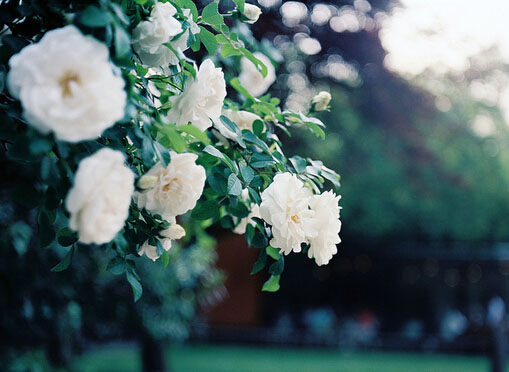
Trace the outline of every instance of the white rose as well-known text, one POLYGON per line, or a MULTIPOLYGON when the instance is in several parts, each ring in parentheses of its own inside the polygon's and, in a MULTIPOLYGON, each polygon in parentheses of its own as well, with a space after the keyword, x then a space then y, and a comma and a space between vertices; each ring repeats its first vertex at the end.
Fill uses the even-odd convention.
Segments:
POLYGON ((189 37, 189 32, 195 34, 200 32, 199 28, 193 20, 189 9, 183 9, 184 16, 188 18, 190 26, 178 39, 171 40, 176 36, 182 33, 183 29, 181 23, 173 16, 178 12, 170 3, 156 3, 152 9, 149 19, 138 24, 133 31, 133 47, 144 65, 154 67, 166 66, 170 64, 174 65, 178 63, 178 58, 171 49, 163 44, 170 43, 175 50, 182 52, 188 49, 187 44, 189 37))
MULTIPOLYGON (((158 238, 162 246, 165 251, 169 251, 172 245, 172 240, 177 240, 182 238, 185 234, 185 230, 180 225, 176 224, 175 218, 170 218, 171 226, 168 228, 160 232, 162 238, 158 238)), ((149 258, 155 261, 160 257, 157 252, 157 247, 150 244, 148 240, 143 243, 138 252, 138 255, 142 256, 144 254, 149 258)))
MULTIPOLYGON (((222 114, 228 118, 238 126, 240 130, 246 129, 252 131, 252 127, 255 120, 262 120, 259 116, 250 112, 246 111, 239 111, 228 109, 223 109, 222 114)), ((213 125, 220 133, 223 137, 233 140, 237 140, 237 134, 230 130, 220 119, 214 121, 213 125)))
POLYGON ((301 252, 301 244, 307 242, 309 238, 317 235, 316 226, 313 219, 315 212, 309 209, 309 200, 312 195, 310 190, 306 189, 301 181, 296 176, 289 173, 282 173, 275 176, 273 181, 266 190, 264 190, 261 196, 262 202, 260 206, 260 213, 263 219, 272 226, 272 231, 273 237, 270 243, 274 248, 280 248, 282 253, 288 254, 292 251, 297 252, 301 252))
POLYGON ((246 23, 253 24, 257 21, 262 13, 261 9, 255 5, 251 4, 245 3, 244 8, 244 15, 248 20, 245 21, 246 23))
POLYGON ((194 208, 203 191, 206 176, 205 169, 201 166, 195 164, 198 155, 188 153, 178 154, 171 151, 171 163, 165 168, 159 163, 150 169, 144 177, 157 177, 157 181, 154 186, 143 191, 137 194, 137 202, 139 206, 155 214, 159 214, 164 218, 181 215, 194 208))
POLYGON ((211 60, 207 59, 200 66, 195 80, 189 80, 182 94, 170 98, 172 105, 167 118, 173 123, 180 125, 186 125, 190 123, 202 130, 205 130, 211 126, 213 121, 219 120, 224 100, 226 96, 226 86, 223 73, 221 68, 216 68, 211 60))
POLYGON ((250 60, 245 57, 241 58, 241 72, 239 76, 239 80, 243 87, 247 89, 250 94, 256 97, 263 95, 276 80, 275 68, 269 59, 261 53, 256 52, 252 54, 267 67, 267 73, 266 77, 263 77, 262 73, 258 71, 255 65, 250 60))
MULTIPOLYGON (((245 218, 239 219, 234 217, 234 222, 238 223, 233 232, 240 235, 245 234, 248 223, 254 226, 256 225, 253 219, 254 217, 261 218, 259 206, 255 203, 250 203, 250 213, 245 218)), ((247 189, 244 189, 240 197, 245 201, 249 201, 249 193, 247 189)))
POLYGON ((314 107, 315 111, 321 111, 326 110, 332 98, 330 93, 326 91, 322 91, 313 97, 311 102, 314 107))
POLYGON ((315 212, 314 218, 315 224, 320 233, 314 237, 309 239, 310 247, 308 251, 308 258, 314 258, 318 265, 326 265, 337 251, 337 246, 341 241, 339 234, 341 228, 339 200, 341 196, 336 196, 331 190, 318 195, 312 196, 309 202, 311 210, 315 212))
POLYGON ((134 174, 124 163, 124 155, 120 152, 107 148, 103 148, 80 162, 75 177, 73 186, 70 190, 65 201, 66 207, 71 216, 69 225, 71 229, 78 231, 80 242, 87 244, 93 243, 102 244, 111 241, 123 227, 128 215, 130 202, 134 189, 134 174))
POLYGON ((126 94, 124 90, 124 80, 113 71, 113 66, 109 60, 109 53, 107 47, 90 36, 84 36, 74 25, 47 32, 39 42, 26 47, 9 60, 10 70, 7 83, 10 93, 21 101, 24 116, 29 123, 44 133, 53 131, 58 139, 73 142, 94 139, 101 135, 104 130, 123 118, 126 101, 126 94))

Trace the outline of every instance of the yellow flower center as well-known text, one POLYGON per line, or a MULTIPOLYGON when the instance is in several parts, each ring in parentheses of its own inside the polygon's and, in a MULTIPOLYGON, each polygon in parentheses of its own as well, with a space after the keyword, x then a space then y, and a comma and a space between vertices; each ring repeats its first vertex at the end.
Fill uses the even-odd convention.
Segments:
POLYGON ((298 224, 300 223, 300 219, 299 216, 295 215, 294 214, 291 218, 292 221, 298 224))
POLYGON ((66 72, 61 78, 59 81, 59 84, 62 90, 62 95, 65 97, 71 97, 72 95, 71 87, 71 83, 75 83, 79 84, 80 82, 80 77, 74 72, 66 72))

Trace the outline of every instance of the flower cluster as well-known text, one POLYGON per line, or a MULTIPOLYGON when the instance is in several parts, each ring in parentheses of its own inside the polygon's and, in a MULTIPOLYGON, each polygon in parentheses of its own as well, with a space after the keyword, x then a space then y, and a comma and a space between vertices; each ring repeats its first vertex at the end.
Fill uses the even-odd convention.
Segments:
MULTIPOLYGON (((104 244, 115 252, 115 272, 125 272, 137 300, 141 294, 141 285, 131 260, 141 255, 168 263, 168 251, 174 241, 193 234, 205 234, 204 229, 214 223, 246 236, 247 243, 261 250, 255 272, 266 266, 268 252, 277 247, 282 253, 301 252, 303 245, 318 265, 326 264, 337 251, 336 245, 340 242, 339 197, 331 191, 321 192, 326 181, 339 188, 339 176, 320 162, 295 156, 287 158, 277 132, 288 133, 292 126, 306 127, 319 138, 324 136, 323 123, 310 114, 327 109, 331 98, 329 93, 323 91, 315 97, 307 114, 281 110, 279 99, 270 95, 271 86, 276 83, 277 54, 261 44, 255 44, 256 52, 251 53, 244 44, 252 35, 242 35, 235 26, 236 22, 255 23, 261 15, 261 9, 242 0, 234 0, 235 8, 222 15, 215 1, 200 9, 192 0, 143 2, 127 0, 122 5, 104 0, 100 6, 91 5, 69 18, 75 23, 26 39, 31 44, 14 52, 10 59, 7 86, 12 97, 21 103, 19 113, 5 112, 13 118, 6 157, 15 164, 42 170, 33 180, 42 191, 39 208, 39 231, 50 234, 42 241, 45 246, 54 242, 67 246, 77 244, 104 244), (191 57, 203 45, 208 54, 199 65, 191 57), (17 147, 25 146, 26 157, 21 159, 17 147), (235 69, 223 68, 235 64, 235 69)), ((276 290, 285 257, 273 254, 269 280, 263 290, 276 290)), ((70 249, 69 256, 60 263, 59 270, 69 265, 74 249, 70 249)))
POLYGON ((303 244, 309 244, 308 257, 314 258, 318 265, 326 265, 337 251, 336 245, 340 242, 339 234, 341 226, 339 218, 339 198, 331 190, 318 195, 313 195, 296 176, 289 173, 282 173, 275 176, 273 182, 261 195, 262 202, 260 206, 260 213, 263 219, 271 225, 273 237, 270 243, 273 247, 278 248, 286 255, 292 252, 301 252, 303 244))

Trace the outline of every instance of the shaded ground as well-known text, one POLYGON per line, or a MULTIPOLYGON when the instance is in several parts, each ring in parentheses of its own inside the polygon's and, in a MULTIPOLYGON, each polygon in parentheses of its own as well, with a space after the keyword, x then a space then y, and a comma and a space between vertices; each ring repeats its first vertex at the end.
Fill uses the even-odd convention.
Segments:
MULTIPOLYGON (((175 346, 167 351, 167 359, 172 367, 172 372, 294 372, 298 371, 309 372, 435 372, 489 372, 489 362, 487 358, 476 356, 469 356, 381 352, 340 352, 329 350, 264 348, 260 347, 212 346, 201 346, 175 346)), ((137 372, 141 370, 138 351, 135 347, 125 346, 108 346, 88 352, 75 361, 73 370, 79 372, 137 372)))

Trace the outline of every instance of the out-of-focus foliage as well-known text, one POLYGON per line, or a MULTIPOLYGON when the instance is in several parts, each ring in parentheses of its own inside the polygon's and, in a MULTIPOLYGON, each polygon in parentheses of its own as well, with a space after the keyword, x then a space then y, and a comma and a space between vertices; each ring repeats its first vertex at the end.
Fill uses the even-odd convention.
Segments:
MULTIPOLYGON (((346 229, 350 235, 377 238, 381 237, 405 240, 417 239, 432 240, 499 240, 508 238, 507 226, 509 222, 509 195, 503 191, 509 187, 508 150, 493 152, 498 140, 491 138, 481 138, 474 134, 466 124, 474 119, 460 105, 456 105, 447 113, 436 111, 428 118, 418 117, 408 124, 415 128, 426 152, 421 154, 407 150, 402 134, 393 134, 377 123, 367 123, 368 119, 353 106, 351 100, 340 90, 336 90, 333 108, 326 120, 334 124, 334 134, 330 135, 322 146, 314 146, 313 155, 322 157, 329 164, 344 167, 343 190, 345 197, 343 214, 351 221, 356 221, 346 229)), ((469 111, 474 111, 474 102, 470 101, 469 111)))
POLYGON ((461 76, 432 76, 424 74, 408 82, 383 66, 385 54, 378 35, 387 11, 393 3, 386 1, 317 1, 304 2, 286 1, 263 1, 267 13, 284 15, 281 21, 275 16, 261 20, 272 25, 255 25, 254 34, 272 38, 282 55, 286 72, 278 81, 282 93, 287 95, 286 104, 295 109, 307 107, 309 97, 322 88, 332 91, 332 111, 319 116, 328 126, 329 135, 324 142, 312 142, 304 132, 281 140, 295 151, 310 143, 312 150, 304 153, 313 158, 320 158, 330 167, 342 170, 343 217, 350 222, 344 226, 344 237, 368 244, 369 239, 455 241, 482 241, 505 240, 509 238, 509 195, 506 191, 509 185, 509 148, 507 144, 508 129, 498 108, 472 94, 472 86, 486 80, 502 84, 507 80, 501 77, 504 66, 487 63, 485 55, 471 62, 472 70, 461 76), (479 129, 479 116, 488 123, 479 129), (497 128, 486 133, 486 126, 497 128))

